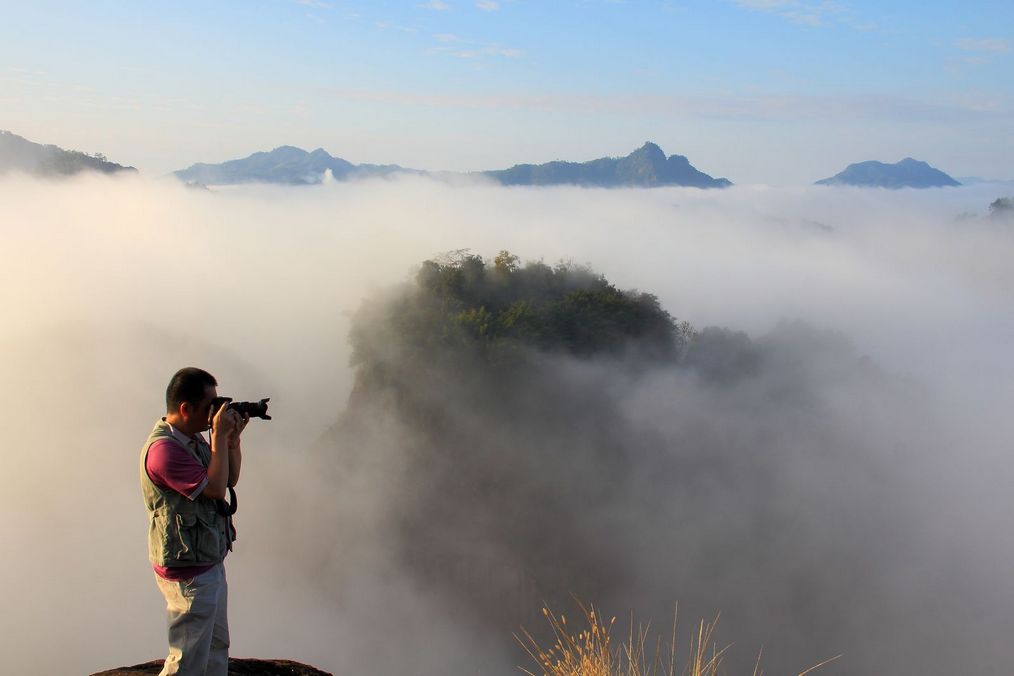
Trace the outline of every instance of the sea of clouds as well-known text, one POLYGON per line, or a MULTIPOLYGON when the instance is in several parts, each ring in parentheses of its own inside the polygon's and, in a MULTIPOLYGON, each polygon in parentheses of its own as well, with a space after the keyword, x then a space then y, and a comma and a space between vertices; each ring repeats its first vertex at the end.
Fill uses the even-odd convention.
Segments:
MULTIPOLYGON (((883 560, 877 591, 836 588, 827 592, 826 611, 868 620, 868 634, 849 632, 840 674, 861 671, 902 632, 897 665, 924 665, 911 651, 919 644, 949 665, 965 653, 975 673, 1007 673, 1005 627, 1010 627, 1014 587, 1007 569, 1014 550, 1008 519, 1011 507, 1014 365, 1008 354, 1014 339, 1014 224, 984 216, 998 187, 889 191, 821 187, 621 190, 499 187, 408 178, 293 188, 248 185, 207 191, 139 177, 84 177, 55 182, 12 176, 0 178, 0 307, 5 386, 0 394, 1 466, 8 483, 0 494, 9 611, 0 616, 0 647, 12 673, 86 673, 152 659, 165 653, 163 606, 145 557, 145 518, 137 483, 139 447, 164 408, 164 386, 177 367, 196 364, 217 375, 221 393, 248 400, 270 395, 274 422, 255 421, 246 432, 238 543, 228 562, 233 655, 298 659, 338 673, 493 673, 524 659, 452 615, 439 597, 386 557, 385 534, 340 551, 329 534, 348 523, 370 523, 386 489, 368 484, 343 497, 315 471, 314 444, 343 411, 352 383, 347 336, 351 316, 366 296, 409 278, 422 259, 464 248, 489 257, 506 248, 526 260, 586 262, 619 287, 655 293, 669 313, 696 326, 727 326, 761 340, 800 320, 868 359, 893 387, 906 382, 920 404, 893 409, 895 397, 864 384, 837 389, 829 425, 893 468, 903 495, 874 505, 886 525, 869 538, 845 538, 877 549, 851 553, 874 568, 883 560), (864 599, 880 594, 893 601, 873 608, 864 599), (298 562, 324 560, 316 574, 298 562)), ((629 421, 674 439, 676 422, 724 414, 730 439, 771 431, 742 413, 757 410, 748 392, 712 400, 662 372, 627 390, 629 421)), ((751 627, 777 617, 786 644, 796 648, 790 607, 706 608, 701 589, 685 589, 702 615, 720 610, 745 634, 744 655, 755 655, 751 627)), ((797 565, 810 586, 799 593, 820 594, 820 561, 767 562, 759 571, 782 571, 777 582, 757 573, 751 588, 791 587, 797 565)), ((871 499, 853 467, 843 487, 820 480, 832 507, 871 499)), ((776 468, 791 486, 807 486, 806 461, 776 468)), ((803 532, 814 533, 825 521, 802 514, 803 532)), ((808 377, 822 384, 821 355, 815 354, 808 377)), ((666 579, 645 560, 640 571, 651 581, 666 579)), ((757 593, 748 604, 778 603, 781 596, 757 593)), ((647 592, 680 597, 680 587, 647 592)))

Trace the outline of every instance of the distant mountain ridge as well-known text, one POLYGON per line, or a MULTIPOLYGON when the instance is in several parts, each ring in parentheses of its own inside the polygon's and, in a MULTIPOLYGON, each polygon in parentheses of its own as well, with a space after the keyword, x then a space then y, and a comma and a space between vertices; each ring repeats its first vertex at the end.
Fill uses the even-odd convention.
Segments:
POLYGON ((225 185, 256 182, 304 185, 320 183, 328 170, 337 181, 357 177, 384 175, 400 172, 418 173, 395 165, 356 165, 341 158, 332 156, 320 147, 311 152, 292 146, 280 146, 268 152, 257 152, 247 157, 216 164, 197 163, 185 169, 174 172, 175 176, 183 181, 208 185, 225 185))
POLYGON ((516 165, 508 169, 480 172, 504 185, 559 185, 564 184, 601 187, 635 187, 684 186, 704 188, 719 188, 731 186, 732 182, 724 178, 714 178, 692 166, 686 157, 681 155, 666 156, 659 146, 647 141, 643 146, 626 156, 619 158, 605 157, 581 163, 557 161, 536 165, 528 164, 516 165))
POLYGON ((50 144, 45 145, 32 142, 9 131, 0 130, 0 173, 11 171, 21 171, 37 176, 48 177, 72 175, 84 171, 98 171, 104 173, 114 173, 122 171, 136 172, 135 168, 125 166, 109 161, 102 155, 90 155, 77 151, 69 151, 50 144))
MULTIPOLYGON (((574 185, 604 187, 623 187, 688 186, 706 188, 731 186, 731 182, 723 178, 716 179, 694 168, 684 156, 674 155, 667 157, 655 143, 647 142, 641 148, 622 158, 601 158, 582 163, 558 161, 536 165, 528 164, 516 165, 508 169, 474 172, 469 175, 485 177, 503 185, 574 185)), ((396 165, 354 164, 341 158, 332 156, 321 148, 309 152, 293 146, 281 146, 269 152, 258 152, 247 157, 216 164, 199 163, 173 173, 179 180, 207 185, 223 185, 258 182, 297 185, 322 183, 327 170, 337 180, 402 173, 430 174, 396 165)), ((440 172, 429 175, 454 177, 454 172, 440 172)))
MULTIPOLYGON (((675 154, 667 156, 657 144, 649 141, 624 157, 603 157, 583 162, 557 160, 540 164, 518 164, 506 169, 469 172, 426 171, 406 168, 395 164, 355 164, 319 148, 309 152, 295 146, 285 146, 216 164, 197 163, 171 174, 184 182, 196 186, 266 183, 293 185, 314 185, 331 178, 338 181, 360 178, 388 176, 401 173, 453 178, 459 176, 482 177, 505 186, 539 186, 570 185, 605 188, 680 186, 704 188, 722 188, 734 185, 727 178, 714 178, 691 165, 687 157, 675 154)), ((109 161, 103 154, 90 154, 32 142, 9 131, 0 130, 0 175, 10 171, 19 171, 42 177, 66 176, 85 171, 108 173, 138 170, 109 161)), ((874 160, 851 164, 834 176, 816 181, 815 185, 896 188, 924 188, 959 186, 964 183, 922 161, 907 157, 893 165, 874 160)), ((969 185, 980 182, 1014 184, 1014 181, 987 181, 973 177, 967 179, 969 185)))
POLYGON ((816 185, 846 185, 868 187, 878 187, 895 189, 908 187, 913 188, 923 188, 957 186, 962 185, 950 176, 924 162, 910 158, 905 158, 894 164, 888 164, 877 161, 867 161, 848 165, 845 170, 831 177, 817 181, 816 185))

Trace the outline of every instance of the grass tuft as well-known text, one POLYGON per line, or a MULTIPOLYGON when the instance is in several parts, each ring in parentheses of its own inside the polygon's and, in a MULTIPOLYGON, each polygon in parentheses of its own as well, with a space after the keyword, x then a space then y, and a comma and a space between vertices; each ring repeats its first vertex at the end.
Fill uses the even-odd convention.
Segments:
MULTIPOLYGON (((568 626, 565 615, 557 615, 546 605, 541 611, 553 632, 549 644, 541 643, 524 628, 515 637, 535 663, 534 670, 519 666, 522 672, 531 676, 718 676, 721 663, 731 644, 719 648, 714 639, 719 617, 710 622, 701 620, 689 641, 686 660, 682 667, 677 663, 677 607, 673 613, 672 631, 664 645, 661 635, 650 643, 650 624, 635 626, 631 615, 627 637, 622 643, 615 642, 611 633, 616 622, 616 616, 605 623, 594 606, 577 601, 586 626, 575 630, 568 626)), ((838 655, 809 668, 798 675, 804 676, 842 656, 838 655)), ((763 676, 760 652, 752 676, 763 676)))

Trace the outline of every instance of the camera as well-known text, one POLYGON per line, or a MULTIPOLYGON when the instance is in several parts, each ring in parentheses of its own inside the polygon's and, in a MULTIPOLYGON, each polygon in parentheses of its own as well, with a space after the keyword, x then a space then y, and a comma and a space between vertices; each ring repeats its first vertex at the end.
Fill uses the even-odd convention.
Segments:
POLYGON ((235 410, 241 415, 247 415, 251 418, 257 417, 266 420, 272 420, 271 416, 267 414, 269 398, 264 398, 256 402, 236 402, 230 397, 214 397, 210 413, 210 418, 214 417, 222 406, 226 405, 228 409, 235 410))

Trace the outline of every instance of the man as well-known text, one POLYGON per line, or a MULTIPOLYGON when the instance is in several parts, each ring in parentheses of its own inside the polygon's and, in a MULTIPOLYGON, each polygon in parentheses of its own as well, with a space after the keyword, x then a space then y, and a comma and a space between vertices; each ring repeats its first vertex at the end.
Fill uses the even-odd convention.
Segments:
POLYGON ((224 405, 211 417, 212 401, 217 395, 217 380, 208 372, 195 368, 183 368, 173 376, 166 390, 167 415, 157 422, 141 452, 140 465, 141 489, 149 519, 148 551, 158 585, 167 603, 169 653, 160 675, 227 676, 229 639, 227 616, 227 585, 223 561, 236 536, 224 498, 228 489, 238 482, 241 463, 240 436, 249 419, 224 405), (200 434, 211 428, 210 444, 200 434))

